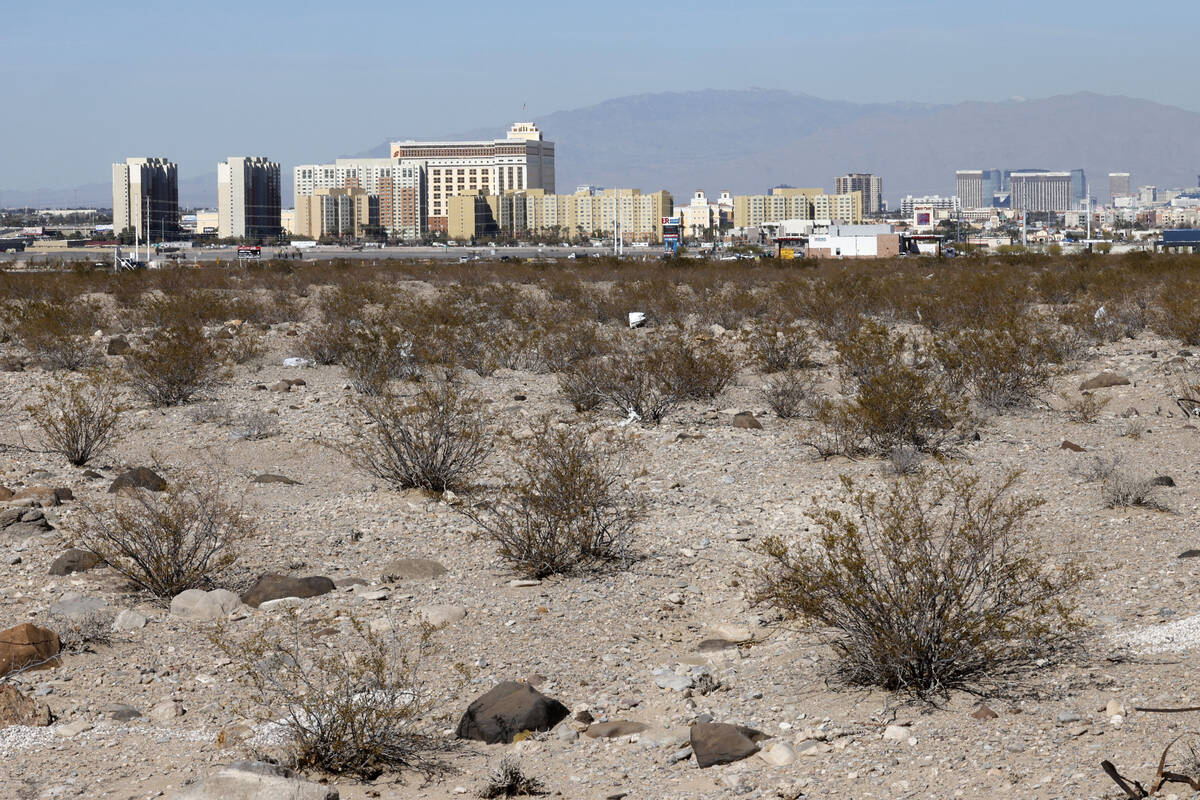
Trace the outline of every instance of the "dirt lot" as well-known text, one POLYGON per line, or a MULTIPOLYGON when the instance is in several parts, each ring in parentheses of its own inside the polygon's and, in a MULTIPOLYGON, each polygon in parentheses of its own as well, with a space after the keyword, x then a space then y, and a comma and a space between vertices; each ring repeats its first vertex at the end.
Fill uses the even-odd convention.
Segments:
MULTIPOLYGON (((770 534, 806 542, 815 510, 840 502, 842 474, 871 487, 891 478, 888 460, 872 456, 819 460, 808 446, 813 421, 775 418, 758 393, 763 375, 747 363, 738 333, 704 324, 695 327, 744 361, 733 383, 712 402, 685 402, 657 426, 629 424, 610 408, 579 414, 563 400, 555 374, 499 368, 486 377, 462 373, 484 404, 495 451, 473 484, 496 488, 511 480, 511 457, 544 415, 569 426, 596 424, 628 442, 631 486, 648 501, 629 566, 512 586, 515 573, 454 505, 471 502, 470 490, 448 500, 423 490, 398 490, 357 469, 328 443, 351 436, 355 394, 341 366, 285 367, 312 320, 263 325, 264 351, 197 402, 161 409, 133 399, 118 444, 90 467, 99 478, 41 451, 29 415, 14 409, 5 431, 0 484, 16 491, 29 487, 69 488, 75 498, 43 509, 55 532, 0 537, 0 628, 41 619, 64 599, 98 598, 114 613, 133 608, 147 624, 65 656, 60 667, 20 675, 19 688, 50 706, 52 726, 0 728, 0 797, 165 797, 229 762, 278 750, 248 718, 247 693, 232 664, 212 640, 216 624, 180 618, 103 567, 64 576, 46 574, 88 506, 104 506, 110 481, 125 467, 155 463, 222 476, 252 511, 260 532, 225 581, 242 590, 260 573, 328 576, 340 585, 334 592, 302 600, 296 610, 315 648, 347 647, 350 616, 416 636, 419 607, 461 607, 466 613, 439 630, 421 668, 434 703, 421 722, 440 735, 451 733, 469 702, 503 680, 528 681, 575 712, 647 724, 646 732, 614 739, 580 737, 572 720, 507 746, 470 743, 446 755, 452 770, 432 778, 390 772, 371 782, 326 777, 344 797, 448 798, 477 792, 484 774, 505 754, 513 754, 556 795, 571 798, 903 798, 1110 798, 1121 794, 1099 768, 1103 758, 1147 785, 1170 739, 1197 727, 1196 713, 1153 713, 1134 709, 1200 705, 1192 677, 1200 661, 1200 626, 1180 625, 1172 640, 1150 648, 1133 636, 1197 615, 1199 559, 1178 556, 1199 545, 1200 431, 1175 406, 1171 381, 1195 357, 1176 355, 1184 346, 1151 330, 1093 347, 1061 370, 1033 407, 983 414, 972 437, 950 449, 953 463, 992 477, 1019 468, 1018 492, 1046 499, 1030 520, 1030 531, 1054 563, 1075 555, 1092 570, 1078 599, 1088 638, 1077 659, 1047 664, 1004 696, 983 698, 956 691, 930 705, 878 690, 840 688, 833 679, 833 656, 817 634, 780 621, 777 611, 749 602, 757 543, 770 534), (703 770, 683 752, 696 720, 748 725, 792 746, 796 758, 778 766, 758 757, 703 770), (1099 485, 1084 474, 1093 458, 1118 456, 1131 472, 1174 479, 1155 494, 1160 507, 1105 508, 1099 485), (1063 409, 1083 380, 1107 369, 1130 381, 1095 391, 1108 401, 1093 424, 1071 421, 1063 409), (387 564, 401 558, 433 559, 447 569, 440 577, 390 580, 387 564), (276 434, 248 441, 223 419, 263 411, 279 422, 276 434), (710 692, 659 687, 655 669, 686 675, 712 674, 710 692), (753 411, 762 429, 734 428, 735 412, 753 411), (699 650, 703 639, 747 639, 741 646, 699 650), (132 705, 142 716, 115 721, 112 704, 132 705), (288 477, 295 484, 251 482, 264 472, 288 477), (261 389, 295 377, 305 381, 285 392, 261 389), (977 719, 981 703, 997 716, 977 719), (1068 439, 1087 451, 1062 449, 1068 439)), ((222 624, 226 638, 285 623, 285 610, 242 607, 222 624)), ((0 373, 0 391, 21 407, 49 375, 31 363, 25 371, 0 373)), ((97 342, 126 330, 135 346, 144 330, 117 310, 97 342)), ((820 381, 832 390, 834 353, 822 345, 820 381)), ((664 329, 652 327, 622 335, 655 338, 664 329)))

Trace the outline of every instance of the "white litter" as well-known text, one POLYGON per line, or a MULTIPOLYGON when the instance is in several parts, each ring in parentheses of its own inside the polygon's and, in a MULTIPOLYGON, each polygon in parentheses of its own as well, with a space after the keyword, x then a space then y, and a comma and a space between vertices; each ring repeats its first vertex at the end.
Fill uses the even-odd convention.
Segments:
POLYGON ((641 327, 645 324, 646 318, 646 314, 643 312, 629 312, 628 317, 628 323, 630 329, 641 327))

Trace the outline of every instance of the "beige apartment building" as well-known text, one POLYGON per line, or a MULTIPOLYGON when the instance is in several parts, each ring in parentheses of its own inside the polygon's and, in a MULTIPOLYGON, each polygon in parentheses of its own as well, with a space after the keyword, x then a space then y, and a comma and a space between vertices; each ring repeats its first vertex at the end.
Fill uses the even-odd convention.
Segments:
POLYGON ((406 162, 419 161, 424 163, 426 177, 425 200, 427 229, 448 232, 449 200, 463 194, 503 195, 509 192, 540 189, 552 194, 555 190, 554 143, 544 140, 542 133, 533 122, 518 122, 511 127, 504 139, 484 141, 404 141, 391 143, 391 157, 406 162))
POLYGON ((564 238, 596 236, 611 237, 619 226, 623 239, 628 242, 660 242, 662 238, 662 220, 673 212, 673 197, 666 191, 643 193, 637 189, 611 189, 598 193, 580 192, 570 195, 557 195, 537 189, 486 196, 481 190, 451 198, 447 205, 447 234, 450 239, 468 241, 502 232, 517 236, 526 233, 556 233, 564 238))
POLYGON ((377 199, 379 223, 393 237, 408 240, 419 239, 425 228, 425 164, 419 161, 404 161, 394 158, 373 159, 337 159, 334 164, 310 164, 293 167, 295 208, 299 209, 304 198, 312 196, 319 189, 358 189, 377 199))
POLYGON ((316 240, 326 237, 340 238, 345 237, 362 238, 367 227, 379 225, 379 207, 378 198, 359 188, 317 188, 310 194, 297 196, 294 214, 294 235, 299 238, 310 238, 316 240))
POLYGON ((860 224, 863 218, 863 206, 862 193, 857 191, 847 194, 829 195, 819 188, 777 188, 767 195, 738 195, 733 198, 734 206, 733 223, 736 228, 755 227, 790 219, 810 219, 829 220, 846 224, 860 224))

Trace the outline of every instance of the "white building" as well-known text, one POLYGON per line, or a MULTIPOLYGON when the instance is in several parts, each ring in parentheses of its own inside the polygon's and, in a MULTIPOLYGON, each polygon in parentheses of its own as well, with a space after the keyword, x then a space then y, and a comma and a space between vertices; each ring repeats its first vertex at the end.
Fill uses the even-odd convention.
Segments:
POLYGON ((504 139, 481 141, 401 141, 391 143, 391 157, 405 161, 424 161, 427 176, 425 198, 428 227, 432 230, 445 230, 448 223, 449 199, 459 195, 481 192, 486 195, 501 195, 507 192, 541 188, 549 194, 555 194, 555 144, 543 139, 542 133, 533 122, 518 122, 511 127, 504 139))
POLYGON ((424 161, 393 158, 375 158, 371 159, 337 159, 334 164, 307 164, 294 167, 294 185, 295 207, 300 208, 306 198, 323 189, 361 189, 369 195, 378 199, 380 225, 392 236, 408 240, 417 239, 425 229, 426 167, 424 161))
POLYGON ((1010 177, 1011 193, 1011 207, 1015 209, 1036 212, 1064 212, 1073 208, 1072 173, 1067 171, 1058 172, 1013 172, 1010 177))

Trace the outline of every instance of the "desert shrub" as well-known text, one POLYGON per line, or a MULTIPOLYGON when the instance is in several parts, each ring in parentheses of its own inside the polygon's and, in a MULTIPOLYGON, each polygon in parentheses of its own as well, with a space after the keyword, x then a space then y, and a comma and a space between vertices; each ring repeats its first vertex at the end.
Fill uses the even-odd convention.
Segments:
POLYGON ((794 369, 789 369, 769 377, 760 388, 759 395, 779 418, 788 419, 800 416, 808 411, 815 391, 815 380, 809 375, 794 369))
POLYGON ((568 371, 575 365, 603 355, 612 349, 612 345, 602 333, 602 329, 594 323, 584 320, 546 326, 538 332, 532 343, 534 367, 543 371, 560 373, 568 371))
POLYGON ((162 293, 148 293, 141 298, 138 316, 143 325, 160 328, 201 328, 206 325, 222 322, 235 318, 236 314, 230 297, 218 291, 209 289, 188 288, 179 291, 162 293))
POLYGON ((242 365, 247 364, 262 358, 267 352, 265 338, 262 333, 247 325, 242 325, 232 337, 224 341, 224 352, 228 359, 235 364, 242 365))
POLYGON ((1139 507, 1163 510, 1164 506, 1157 499, 1158 486, 1153 479, 1128 466, 1120 453, 1107 458, 1099 455, 1075 472, 1087 481, 1098 483, 1103 504, 1107 508, 1122 508, 1139 507))
POLYGON ((419 368, 414 358, 412 342, 404 331, 381 324, 361 324, 347 329, 348 344, 341 357, 352 385, 360 394, 375 395, 384 392, 391 380, 412 379, 420 376, 419 368))
POLYGON ((1164 285, 1158 297, 1154 313, 1154 328, 1163 335, 1179 339, 1184 345, 1193 346, 1200 345, 1200 287, 1196 283, 1177 280, 1164 285))
POLYGON ((918 363, 914 345, 904 334, 891 332, 881 323, 867 322, 838 343, 838 368, 843 391, 850 398, 843 403, 844 411, 876 452, 885 454, 898 446, 911 446, 930 453, 940 450, 950 436, 961 413, 960 403, 954 398, 936 370, 918 363))
POLYGON ((716 342, 711 340, 690 341, 680 335, 654 346, 648 356, 648 360, 655 365, 670 391, 679 397, 700 401, 716 399, 736 376, 737 364, 734 358, 716 342))
POLYGON ((223 423, 231 427, 240 438, 252 441, 262 440, 278 434, 280 429, 279 415, 257 410, 252 410, 228 417, 223 423))
POLYGON ((333 443, 335 447, 362 469, 400 488, 423 488, 439 492, 462 486, 482 464, 490 452, 491 444, 485 430, 479 400, 453 379, 440 379, 423 384, 411 400, 384 388, 378 394, 360 396, 354 406, 360 418, 352 439, 333 443))
POLYGON ((112 626, 116 615, 111 610, 99 609, 69 616, 51 612, 47 612, 39 624, 57 633, 63 650, 76 653, 87 651, 92 645, 103 645, 110 644, 112 640, 112 626))
POLYGON ((630 418, 658 425, 683 399, 676 381, 668 379, 670 367, 665 361, 663 348, 642 348, 626 346, 605 357, 592 362, 590 373, 599 396, 630 418))
POLYGON ((468 507, 463 511, 481 529, 481 536, 497 543, 500 555, 522 575, 533 578, 574 571, 600 563, 627 558, 630 534, 643 509, 635 495, 623 485, 621 450, 613 441, 589 438, 588 432, 566 427, 553 427, 545 419, 516 460, 518 475, 504 491, 484 504, 468 507))
POLYGON ((34 403, 27 405, 26 409, 38 431, 42 445, 47 451, 63 456, 72 465, 81 466, 107 451, 119 437, 119 423, 125 408, 121 401, 118 382, 110 373, 94 370, 78 377, 67 378, 41 388, 34 403))
POLYGON ((396 630, 381 634, 351 616, 351 641, 341 648, 314 647, 311 630, 292 612, 282 625, 272 625, 235 640, 221 631, 213 640, 233 663, 239 680, 250 689, 251 715, 284 735, 295 767, 372 780, 386 770, 413 769, 431 776, 446 768, 438 756, 448 746, 421 728, 421 717, 432 709, 432 697, 422 680, 421 663, 433 646, 429 630, 403 640, 396 630))
POLYGON ((1104 407, 1108 405, 1111 398, 1101 398, 1091 392, 1082 392, 1078 398, 1063 397, 1066 402, 1065 410, 1069 419, 1074 422, 1089 424, 1095 423, 1104 407))
POLYGON ((351 345, 349 331, 345 326, 332 323, 320 323, 312 325, 300 340, 300 353, 320 365, 338 364, 351 345))
POLYGON ((756 328, 750 334, 748 340, 749 355, 764 372, 770 374, 784 371, 808 368, 814 365, 813 352, 815 345, 811 336, 805 328, 798 324, 774 324, 756 328))
POLYGON ((27 304, 20 309, 17 321, 17 335, 22 344, 36 360, 53 370, 78 370, 89 366, 97 360, 98 354, 91 336, 104 323, 99 309, 87 302, 76 301, 71 303, 34 302, 27 304))
POLYGON ((138 393, 158 407, 186 403, 197 395, 215 386, 224 375, 219 349, 213 341, 205 337, 202 330, 196 327, 177 327, 160 330, 142 347, 131 351, 124 356, 128 384, 138 393))
POLYGON ((525 796, 534 796, 548 793, 543 782, 539 779, 526 775, 517 759, 511 756, 504 756, 484 781, 483 785, 478 793, 478 797, 488 800, 525 796))
POLYGON ((914 447, 902 445, 892 449, 888 456, 888 464, 890 472, 894 475, 899 476, 913 475, 921 469, 922 453, 914 447))
POLYGON ((791 546, 774 536, 759 547, 767 562, 759 571, 757 599, 829 633, 842 677, 851 683, 928 695, 960 688, 975 690, 1049 655, 1077 625, 1068 594, 1082 582, 1082 572, 1072 560, 1053 570, 1025 533, 1025 520, 1040 501, 1012 496, 1015 473, 990 486, 967 472, 947 471, 935 477, 924 471, 897 480, 881 493, 862 491, 845 477, 845 507, 817 511, 818 532, 812 546, 791 546))
POLYGON ((597 362, 593 360, 571 365, 558 375, 559 390, 577 412, 591 411, 600 406, 604 399, 596 378, 595 370, 597 362))
POLYGON ((110 507, 98 508, 84 504, 85 519, 77 535, 81 547, 94 553, 107 565, 141 589, 159 598, 168 599, 185 590, 206 585, 220 577, 238 558, 241 546, 255 534, 255 526, 238 499, 231 499, 228 487, 215 478, 178 472, 169 475, 167 488, 161 492, 138 489, 123 490, 114 495, 110 507))
POLYGON ((932 347, 936 358, 954 385, 970 388, 984 406, 997 410, 1029 406, 1047 390, 1052 374, 1051 365, 1059 360, 1053 333, 1026 318, 1012 318, 989 328, 945 331, 932 347))
POLYGON ((820 459, 825 460, 837 456, 854 457, 862 453, 863 429, 852 405, 847 402, 819 396, 811 399, 812 415, 817 427, 801 442, 806 446, 811 447, 820 459))

